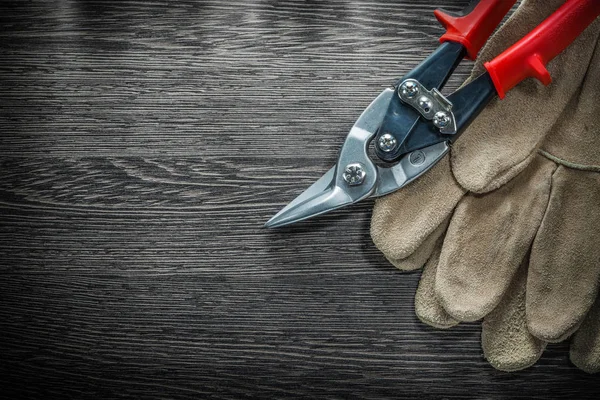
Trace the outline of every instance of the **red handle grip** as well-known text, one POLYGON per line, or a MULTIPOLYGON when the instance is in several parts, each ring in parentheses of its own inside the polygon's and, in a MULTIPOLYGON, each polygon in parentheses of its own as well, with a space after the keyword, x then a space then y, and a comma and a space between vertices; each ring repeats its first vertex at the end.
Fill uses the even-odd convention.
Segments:
POLYGON ((492 80, 500 98, 504 98, 506 93, 523 80, 529 77, 534 77, 541 81, 544 85, 548 85, 551 81, 550 75, 546 68, 547 63, 559 54, 581 34, 600 14, 600 0, 569 0, 549 17, 523 38, 491 61, 484 64, 492 80))
POLYGON ((497 26, 515 3, 517 0, 481 0, 467 15, 456 17, 452 16, 440 10, 435 10, 434 15, 438 20, 447 30, 445 34, 440 38, 440 42, 450 41, 459 43, 465 47, 467 51, 467 58, 474 60, 482 46, 483 46, 497 26))

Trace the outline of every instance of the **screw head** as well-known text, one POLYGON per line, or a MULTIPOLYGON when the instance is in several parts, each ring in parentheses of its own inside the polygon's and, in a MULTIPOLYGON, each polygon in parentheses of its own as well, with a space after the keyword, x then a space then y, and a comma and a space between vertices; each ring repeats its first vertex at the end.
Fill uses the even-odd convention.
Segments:
POLYGON ((401 86, 402 94, 407 97, 411 98, 418 94, 419 90, 419 89, 416 83, 412 81, 405 81, 407 82, 403 82, 401 86))
POLYGON ((385 152, 389 152, 393 150, 396 146, 397 145, 397 141, 395 137, 388 133, 385 133, 380 137, 378 141, 378 145, 381 150, 385 152))
POLYGON ((366 173, 363 166, 359 163, 351 163, 346 166, 343 175, 344 180, 351 186, 355 186, 360 185, 363 183, 366 176, 366 173))
POLYGON ((431 110, 432 106, 432 102, 429 98, 425 96, 421 96, 418 100, 418 104, 421 109, 426 113, 427 113, 431 110))
POLYGON ((450 117, 446 112, 442 111, 438 111, 434 116, 433 118, 433 122, 436 127, 441 128, 446 127, 450 122, 450 117))

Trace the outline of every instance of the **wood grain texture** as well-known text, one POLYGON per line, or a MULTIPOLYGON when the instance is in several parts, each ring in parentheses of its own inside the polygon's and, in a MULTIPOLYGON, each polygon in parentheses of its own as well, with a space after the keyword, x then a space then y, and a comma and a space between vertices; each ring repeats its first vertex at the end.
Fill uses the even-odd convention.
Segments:
MULTIPOLYGON (((418 275, 398 273, 375 249, 369 237, 370 202, 287 229, 268 231, 261 227, 267 219, 331 166, 349 126, 374 96, 433 50, 441 30, 431 15, 435 5, 458 11, 467 1, 442 0, 352 1, 64 1, 5 1, 0 4, 0 314, 1 390, 11 398, 368 398, 490 398, 499 399, 598 398, 600 381, 575 369, 568 361, 567 344, 551 345, 538 365, 510 375, 493 370, 481 356, 479 324, 466 324, 448 331, 437 331, 418 322, 411 308, 418 275)), ((461 67, 449 88, 456 87, 469 69, 461 67)))

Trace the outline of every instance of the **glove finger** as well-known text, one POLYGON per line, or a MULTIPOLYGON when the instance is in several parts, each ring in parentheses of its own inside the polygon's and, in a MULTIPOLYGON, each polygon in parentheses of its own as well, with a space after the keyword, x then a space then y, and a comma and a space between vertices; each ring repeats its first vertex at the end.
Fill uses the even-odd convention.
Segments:
POLYGON ((418 318, 424 323, 437 328, 450 328, 460 323, 450 316, 444 309, 437 299, 435 292, 435 278, 443 241, 443 238, 439 238, 437 242, 437 246, 434 250, 430 258, 425 265, 421 277, 415 296, 415 312, 418 318))
POLYGON ((589 312, 584 321, 573 337, 570 348, 570 358, 573 364, 582 370, 588 373, 596 373, 600 372, 600 297, 597 297, 596 301, 589 312))
POLYGON ((582 321, 597 296, 600 277, 600 174, 596 172, 584 171, 559 166, 552 178, 552 190, 547 210, 533 244, 530 260, 527 293, 527 317, 530 331, 539 338, 548 341, 560 341, 573 332, 582 321))
POLYGON ((509 372, 524 369, 534 364, 541 356, 547 344, 529 333, 526 320, 525 297, 527 265, 522 264, 509 288, 496 308, 485 317, 482 326, 482 347, 484 356, 493 367, 500 370, 509 372))
POLYGON ((445 157, 430 170, 418 179, 400 190, 377 200, 374 207, 371 224, 371 236, 377 248, 390 260, 402 260, 413 254, 450 215, 464 192, 456 183, 450 171, 449 158, 445 157))
POLYGON ((389 259, 387 260, 399 269, 405 271, 410 271, 422 268, 431 257, 437 247, 441 247, 441 242, 443 241, 443 237, 449 224, 450 218, 448 217, 445 221, 440 224, 438 228, 429 235, 424 241, 411 255, 406 258, 397 260, 397 259, 389 259))
POLYGON ((436 282, 436 292, 442 304, 448 313, 460 321, 473 321, 482 318, 496 307, 521 263, 528 252, 545 210, 550 192, 550 176, 557 165, 542 157, 537 157, 533 165, 502 188, 484 195, 466 195, 456 208, 447 231, 437 271, 436 282))
MULTIPOLYGON (((532 79, 526 80, 510 91, 504 101, 493 101, 473 122, 454 145, 451 160, 452 169, 457 182, 467 190, 478 193, 484 193, 500 187, 526 168, 535 156, 536 149, 558 119, 570 100, 578 93, 591 61, 600 30, 600 18, 593 23, 562 53, 549 63, 548 67, 554 82, 547 87, 532 79)), ((565 1, 553 0, 546 2, 537 2, 537 7, 528 4, 518 9, 514 14, 490 41, 490 46, 483 49, 480 59, 486 61, 534 27, 565 1)))

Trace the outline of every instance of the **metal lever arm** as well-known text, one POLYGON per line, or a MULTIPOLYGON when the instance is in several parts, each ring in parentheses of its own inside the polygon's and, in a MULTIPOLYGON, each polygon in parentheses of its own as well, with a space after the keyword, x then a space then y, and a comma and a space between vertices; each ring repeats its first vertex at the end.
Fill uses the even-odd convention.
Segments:
MULTIPOLYGON (((412 78, 428 90, 442 88, 462 59, 469 54, 476 54, 479 49, 512 6, 517 0, 483 0, 473 3, 459 16, 453 16, 441 11, 436 11, 436 16, 446 26, 447 32, 439 39, 443 42, 435 52, 395 84, 396 90, 402 82, 412 78)), ((417 142, 420 138, 411 138, 413 130, 417 128, 421 115, 416 109, 402 102, 399 96, 395 96, 390 103, 384 119, 377 132, 375 140, 375 151, 379 159, 388 162, 395 162, 408 152, 410 148, 420 148, 417 142)), ((423 147, 430 142, 430 137, 423 140, 423 147)), ((440 132, 437 132, 439 138, 440 132)))

